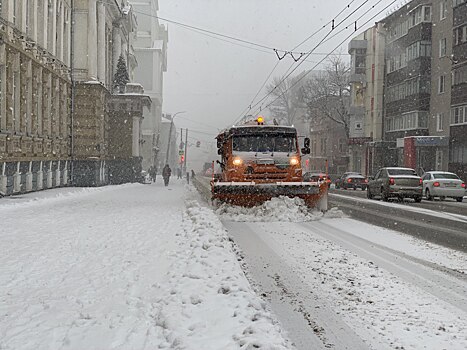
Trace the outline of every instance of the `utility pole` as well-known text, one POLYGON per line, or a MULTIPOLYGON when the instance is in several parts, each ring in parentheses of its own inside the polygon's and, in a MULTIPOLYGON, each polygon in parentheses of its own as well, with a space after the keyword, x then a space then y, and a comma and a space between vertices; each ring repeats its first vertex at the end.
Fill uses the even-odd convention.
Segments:
POLYGON ((188 130, 186 127, 185 131, 186 129, 185 136, 185 143, 184 160, 184 170, 186 174, 187 168, 186 170, 187 158, 187 151, 188 135, 188 130))
POLYGON ((183 113, 185 113, 185 111, 182 111, 175 113, 172 117, 169 131, 168 140, 167 151, 166 156, 166 160, 165 164, 168 164, 170 150, 170 146, 171 136, 173 126, 176 115, 183 113))

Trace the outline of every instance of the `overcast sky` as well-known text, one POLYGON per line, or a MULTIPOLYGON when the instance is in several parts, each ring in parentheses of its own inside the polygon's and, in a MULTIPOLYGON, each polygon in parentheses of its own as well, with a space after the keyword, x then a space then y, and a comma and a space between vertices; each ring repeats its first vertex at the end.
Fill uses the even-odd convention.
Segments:
MULTIPOLYGON (((233 124, 249 104, 271 71, 278 60, 273 51, 266 49, 239 43, 251 47, 246 48, 209 37, 161 20, 168 28, 169 35, 168 50, 168 70, 164 77, 164 102, 163 109, 165 113, 187 112, 178 116, 176 122, 177 127, 188 127, 201 140, 212 139, 218 130, 233 124), (212 135, 196 134, 196 131, 212 133, 212 135)), ((329 21, 348 5, 351 5, 336 19, 336 23, 342 20, 366 0, 272 0, 159 0, 159 16, 172 20, 282 50, 290 50, 329 21)), ((358 22, 362 24, 393 1, 391 0, 369 0, 363 7, 332 33, 350 24, 350 28, 315 50, 319 53, 326 53, 332 50, 349 35, 353 33, 353 21, 362 15, 367 14, 358 22), (377 3, 375 9, 370 8, 377 3)), ((313 48, 327 33, 332 27, 328 26, 295 51, 305 52, 313 48)), ((271 78, 282 75, 293 62, 292 58, 286 58, 279 63, 271 78)), ((296 73, 312 68, 324 55, 311 55, 308 60, 297 69, 296 73)), ((376 21, 387 16, 385 11, 352 36, 356 35, 376 21)), ((343 54, 347 53, 347 42, 339 49, 343 54)), ((263 90, 258 99, 264 96, 263 90)))

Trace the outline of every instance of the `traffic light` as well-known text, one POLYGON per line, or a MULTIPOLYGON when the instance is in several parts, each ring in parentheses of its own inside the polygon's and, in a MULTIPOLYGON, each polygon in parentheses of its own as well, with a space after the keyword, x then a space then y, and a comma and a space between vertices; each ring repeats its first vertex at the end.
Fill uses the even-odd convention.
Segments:
POLYGON ((183 163, 185 159, 185 157, 186 156, 182 155, 180 157, 180 162, 183 163))
POLYGON ((196 147, 198 147, 199 148, 201 143, 199 142, 201 141, 197 141, 196 143, 196 147))

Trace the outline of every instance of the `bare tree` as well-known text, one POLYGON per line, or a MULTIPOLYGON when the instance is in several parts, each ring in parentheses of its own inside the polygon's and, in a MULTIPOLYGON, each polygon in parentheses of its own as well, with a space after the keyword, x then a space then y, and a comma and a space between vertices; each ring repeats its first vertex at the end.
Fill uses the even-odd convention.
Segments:
POLYGON ((349 108, 350 96, 349 73, 350 69, 348 64, 342 60, 341 56, 331 56, 328 60, 325 70, 313 76, 304 83, 302 89, 302 97, 308 108, 308 111, 311 118, 327 118, 343 126, 348 139, 350 128, 350 119, 349 108))
POLYGON ((267 86, 267 91, 271 96, 271 104, 268 108, 275 119, 279 122, 284 123, 287 125, 292 125, 295 119, 297 112, 297 110, 300 106, 300 95, 299 97, 300 89, 295 84, 298 78, 296 77, 290 77, 282 81, 280 77, 275 77, 272 82, 272 83, 267 86))

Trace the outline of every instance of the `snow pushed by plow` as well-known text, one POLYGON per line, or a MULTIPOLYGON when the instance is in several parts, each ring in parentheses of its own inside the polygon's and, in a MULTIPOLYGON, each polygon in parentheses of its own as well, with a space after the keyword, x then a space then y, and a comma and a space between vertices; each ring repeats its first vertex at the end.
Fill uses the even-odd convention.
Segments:
POLYGON ((292 345, 282 336, 280 327, 266 307, 266 303, 256 296, 243 273, 232 248, 232 244, 219 220, 210 209, 201 207, 197 201, 188 201, 184 221, 184 232, 180 242, 179 257, 169 273, 168 289, 160 296, 158 317, 167 340, 165 345, 169 348, 193 349, 292 349, 292 345))
POLYGON ((258 206, 250 208, 235 206, 228 204, 223 204, 216 210, 216 214, 225 220, 244 222, 301 222, 314 221, 323 218, 340 218, 345 216, 341 211, 336 208, 331 209, 325 213, 317 210, 310 210, 306 205, 304 201, 298 197, 292 198, 282 196, 272 199, 258 206))

